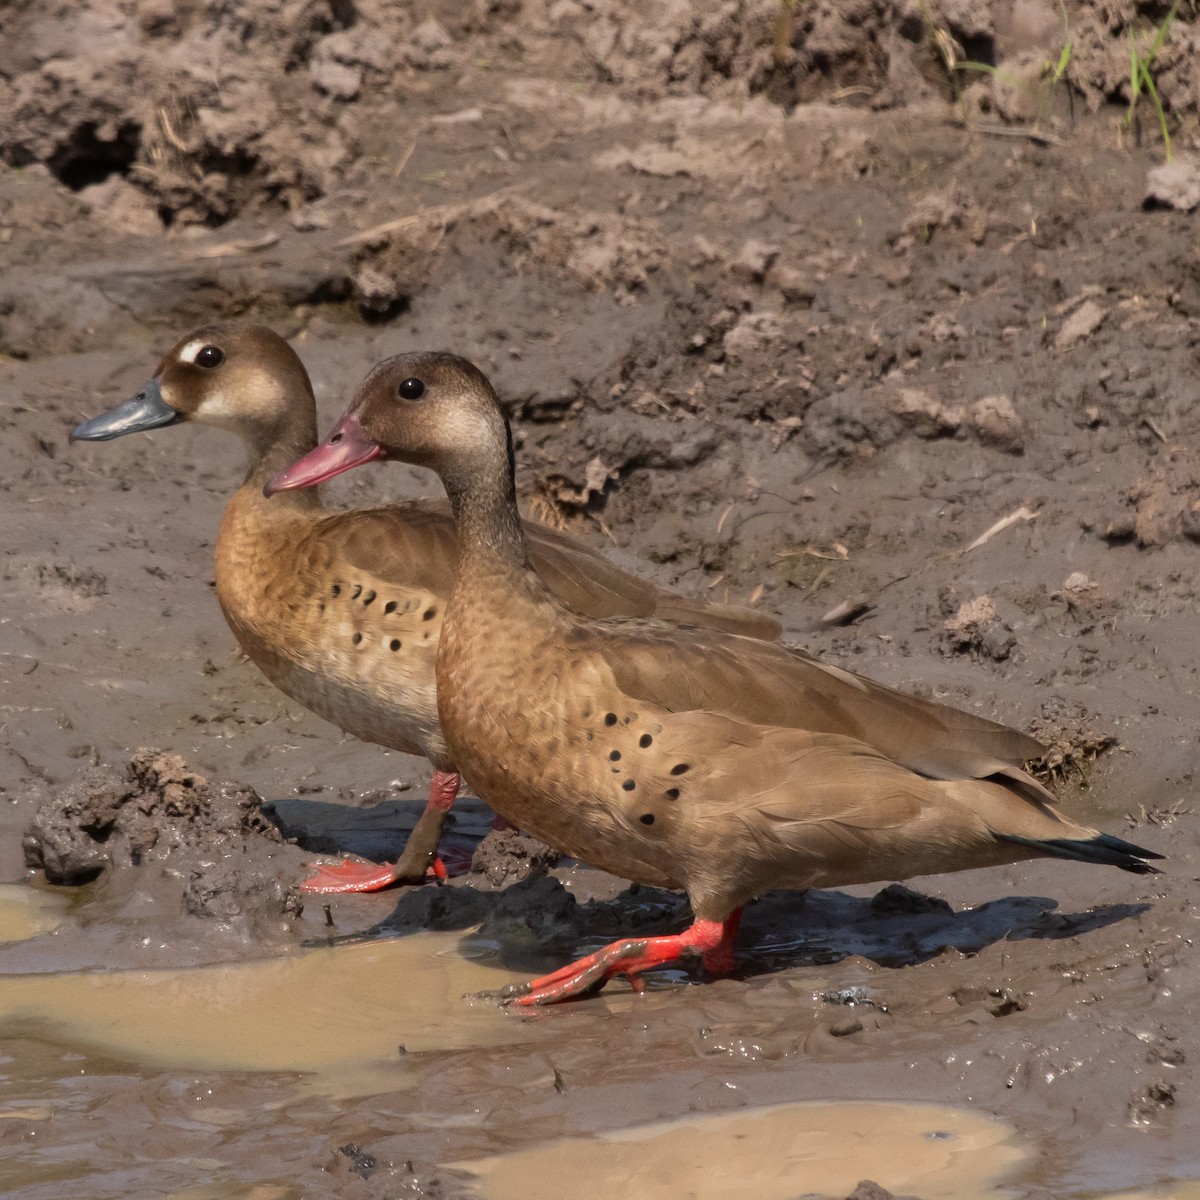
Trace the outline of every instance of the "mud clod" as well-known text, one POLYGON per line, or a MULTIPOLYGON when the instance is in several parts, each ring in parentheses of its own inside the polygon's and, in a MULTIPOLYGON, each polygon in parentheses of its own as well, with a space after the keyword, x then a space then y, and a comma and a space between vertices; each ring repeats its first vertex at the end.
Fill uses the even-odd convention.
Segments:
POLYGON ((254 881, 242 877, 248 865, 245 854, 247 844, 282 845, 281 835, 262 813, 261 800, 251 788, 229 784, 211 785, 206 778, 190 770, 180 756, 144 748, 131 757, 122 776, 104 767, 89 767, 63 789, 42 797, 22 842, 27 866, 42 870, 50 883, 69 885, 85 884, 107 871, 121 872, 157 865, 189 876, 182 900, 188 913, 229 921, 244 914, 247 895, 258 891, 255 908, 265 900, 283 914, 298 912, 298 895, 280 884, 272 896, 263 896, 254 881))
POLYGON ((512 828, 503 830, 492 830, 477 847, 472 857, 471 870, 473 875, 482 875, 494 888, 540 877, 557 862, 560 856, 558 851, 534 838, 512 828))
POLYGON ((881 890, 871 899, 871 908, 873 912, 882 915, 929 913, 933 912, 944 913, 954 912, 952 906, 942 898, 925 895, 900 884, 893 884, 881 890))

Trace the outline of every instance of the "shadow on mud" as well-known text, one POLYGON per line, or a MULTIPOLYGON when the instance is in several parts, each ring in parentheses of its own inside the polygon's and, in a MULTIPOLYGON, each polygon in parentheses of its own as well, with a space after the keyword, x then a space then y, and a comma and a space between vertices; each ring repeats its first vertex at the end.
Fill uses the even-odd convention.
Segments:
MULTIPOLYGON (((1057 912, 1058 900, 1042 896, 1009 896, 956 912, 946 901, 892 884, 871 897, 857 897, 833 890, 770 894, 748 905, 739 941, 739 963, 734 977, 745 978, 803 966, 833 964, 854 955, 891 969, 919 964, 950 951, 970 956, 1000 941, 1071 938, 1140 916, 1152 906, 1144 903, 1102 904, 1080 912, 1057 912)), ((447 932, 464 931, 463 951, 517 971, 541 972, 613 940, 680 932, 692 920, 685 896, 634 884, 612 899, 579 901, 555 876, 541 876, 492 892, 462 881, 447 887, 428 886, 403 892, 389 916, 361 932, 311 941, 321 945, 387 938, 424 929, 447 932)))

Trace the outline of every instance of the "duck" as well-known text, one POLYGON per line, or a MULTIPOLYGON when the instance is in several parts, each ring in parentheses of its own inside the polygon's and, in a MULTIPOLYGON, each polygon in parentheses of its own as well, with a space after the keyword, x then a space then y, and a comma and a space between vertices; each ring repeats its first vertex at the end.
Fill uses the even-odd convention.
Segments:
MULTIPOLYGON (((216 593, 223 614, 242 651, 286 696, 363 741, 427 758, 434 767, 428 801, 398 861, 379 864, 350 859, 319 866, 302 887, 311 893, 367 892, 447 874, 436 848, 461 782, 439 725, 435 693, 435 656, 458 555, 454 522, 445 501, 416 501, 363 510, 330 512, 313 490, 266 502, 264 482, 317 445, 316 404, 308 372, 288 342, 263 324, 233 321, 205 325, 180 338, 131 400, 74 428, 70 441, 102 441, 184 423, 213 426, 240 436, 247 454, 247 474, 225 509, 215 548, 216 593)), ((579 542, 542 525, 523 524, 531 561, 557 600, 591 617, 668 615, 772 640, 782 629, 771 615, 751 609, 692 600, 645 583, 579 542)))
POLYGON ((1049 857, 1152 873, 1159 854, 1078 823, 1055 809, 1055 797, 1020 764, 1032 740, 1015 731, 869 683, 785 646, 660 617, 591 617, 566 609, 535 570, 515 501, 511 431, 493 385, 474 364, 449 352, 414 352, 391 357, 371 371, 325 442, 267 485, 270 494, 299 489, 375 459, 395 459, 431 469, 442 479, 459 533, 458 572, 445 609, 436 662, 438 716, 451 756, 472 786, 503 817, 578 860, 632 881, 686 892, 694 920, 679 934, 621 940, 503 994, 503 1002, 532 1007, 593 993, 615 976, 626 976, 639 991, 644 971, 695 956, 711 976, 729 972, 743 906, 762 893, 872 883, 1049 857))

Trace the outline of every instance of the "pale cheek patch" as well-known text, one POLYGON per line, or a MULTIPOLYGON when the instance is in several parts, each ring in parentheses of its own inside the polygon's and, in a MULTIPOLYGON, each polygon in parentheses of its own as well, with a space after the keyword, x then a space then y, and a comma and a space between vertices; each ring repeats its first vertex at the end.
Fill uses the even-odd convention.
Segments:
POLYGON ((224 419, 234 419, 238 414, 235 407, 223 390, 214 390, 209 392, 194 410, 194 416, 212 421, 224 419))

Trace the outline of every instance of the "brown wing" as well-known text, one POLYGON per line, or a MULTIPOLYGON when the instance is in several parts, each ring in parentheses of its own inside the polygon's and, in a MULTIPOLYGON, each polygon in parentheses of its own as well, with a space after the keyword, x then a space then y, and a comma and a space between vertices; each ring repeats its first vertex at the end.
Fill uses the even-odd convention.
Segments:
MULTIPOLYGON (((777 621, 766 614, 729 605, 709 605, 662 590, 613 565, 605 557, 565 536, 535 523, 524 522, 533 567, 557 598, 578 614, 592 619, 616 616, 662 618, 673 621, 685 621, 754 638, 777 640, 782 629, 777 621)), ((448 596, 457 570, 458 544, 448 503, 435 501, 422 501, 397 506, 338 514, 326 519, 337 524, 345 562, 370 574, 378 581, 448 596)))
POLYGON ((694 627, 667 628, 654 622, 612 622, 597 632, 596 648, 612 672, 617 687, 632 700, 655 705, 672 712, 707 711, 754 725, 787 727, 856 738, 888 758, 927 778, 947 780, 1003 776, 1031 798, 1045 801, 1053 798, 1021 769, 1022 762, 1040 755, 1044 748, 1032 737, 983 718, 911 696, 819 661, 802 650, 735 637, 694 627))

